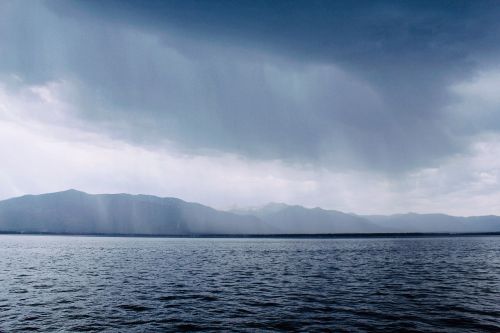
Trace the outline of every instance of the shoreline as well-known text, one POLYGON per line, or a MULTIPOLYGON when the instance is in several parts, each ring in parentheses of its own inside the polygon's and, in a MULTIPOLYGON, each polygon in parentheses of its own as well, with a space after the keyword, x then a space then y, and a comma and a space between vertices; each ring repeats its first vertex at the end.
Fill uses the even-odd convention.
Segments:
POLYGON ((500 231, 496 232, 479 232, 457 233, 446 232, 438 233, 421 233, 417 232, 405 233, 346 233, 324 234, 181 234, 177 235, 173 234, 130 234, 108 233, 67 233, 45 232, 34 232, 0 231, 0 235, 13 235, 36 236, 62 236, 85 237, 107 237, 130 238, 225 238, 270 239, 274 238, 281 239, 345 239, 368 238, 413 238, 466 237, 495 236, 500 236, 500 231))

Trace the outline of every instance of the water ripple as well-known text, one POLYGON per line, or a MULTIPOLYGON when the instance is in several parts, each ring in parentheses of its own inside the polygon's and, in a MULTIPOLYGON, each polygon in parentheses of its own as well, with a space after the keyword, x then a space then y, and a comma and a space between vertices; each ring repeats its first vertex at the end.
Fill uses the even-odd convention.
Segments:
POLYGON ((500 332, 500 237, 482 237, 354 239, 179 239, 31 236, 3 236, 0 242, 0 332, 56 331, 97 332, 277 331, 400 332, 500 332))

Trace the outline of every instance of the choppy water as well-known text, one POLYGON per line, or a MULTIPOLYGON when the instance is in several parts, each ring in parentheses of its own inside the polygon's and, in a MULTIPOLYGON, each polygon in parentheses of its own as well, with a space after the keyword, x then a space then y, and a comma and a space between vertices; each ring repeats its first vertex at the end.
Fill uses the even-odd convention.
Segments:
POLYGON ((298 330, 303 331, 359 331, 500 332, 500 237, 348 239, 171 239, 40 236, 0 236, 0 332, 37 331, 99 331, 138 332, 207 330, 222 331, 298 330))

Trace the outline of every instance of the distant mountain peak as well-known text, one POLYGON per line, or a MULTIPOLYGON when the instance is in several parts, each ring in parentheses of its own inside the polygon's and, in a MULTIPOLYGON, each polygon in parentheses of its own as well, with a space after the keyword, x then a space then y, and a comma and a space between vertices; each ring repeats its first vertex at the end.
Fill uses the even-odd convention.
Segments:
POLYGON ((70 189, 58 192, 54 192, 57 193, 74 193, 83 194, 87 194, 87 193, 76 189, 70 188, 70 189))
POLYGON ((257 209, 258 210, 275 211, 292 207, 294 206, 285 203, 279 202, 271 202, 257 209))

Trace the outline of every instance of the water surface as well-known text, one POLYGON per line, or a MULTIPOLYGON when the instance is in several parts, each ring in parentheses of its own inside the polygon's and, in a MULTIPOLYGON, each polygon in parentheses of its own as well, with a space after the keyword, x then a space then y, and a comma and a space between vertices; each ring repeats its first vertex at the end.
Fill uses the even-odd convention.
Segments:
POLYGON ((349 239, 288 239, 154 238, 82 237, 0 235, 0 331, 11 332, 32 331, 53 332, 80 331, 103 332, 226 331, 342 331, 495 332, 500 332, 500 237, 384 238, 349 239))

